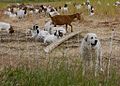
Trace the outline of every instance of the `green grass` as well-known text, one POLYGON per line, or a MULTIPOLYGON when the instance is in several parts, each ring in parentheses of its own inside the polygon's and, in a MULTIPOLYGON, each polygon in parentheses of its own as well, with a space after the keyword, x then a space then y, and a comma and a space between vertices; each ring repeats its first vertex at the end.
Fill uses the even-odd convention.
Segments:
POLYGON ((112 70, 110 78, 106 79, 106 76, 102 76, 102 79, 101 76, 97 77, 92 76, 92 74, 89 74, 89 76, 83 77, 82 74, 82 68, 80 63, 79 62, 74 65, 68 65, 65 60, 58 65, 58 63, 54 62, 52 62, 52 65, 48 64, 47 67, 47 68, 38 67, 34 68, 31 68, 23 66, 22 67, 20 66, 16 68, 8 67, 10 68, 3 68, 5 69, 0 72, 0 86, 98 86, 101 81, 102 85, 103 86, 119 86, 120 75, 119 77, 114 70, 113 72, 112 70), (78 66, 75 66, 76 65, 78 66))
MULTIPOLYGON (((64 0, 1 0, 1 2, 12 3, 22 3, 25 2, 23 3, 30 2, 57 2, 66 1, 64 0)), ((65 0, 68 1, 73 1, 71 0, 65 0)))
POLYGON ((0 8, 6 8, 8 4, 9 3, 0 3, 0 8))
MULTIPOLYGON (((109 17, 119 15, 119 11, 120 11, 119 7, 117 7, 113 6, 113 3, 117 0, 99 0, 101 1, 101 5, 99 5, 97 4, 97 0, 91 0, 91 2, 95 8, 95 14, 101 16, 108 16, 109 17), (109 5, 111 6, 107 6, 107 3, 111 4, 109 5)), ((24 3, 33 3, 31 4, 36 3, 46 3, 51 4, 56 7, 61 6, 59 5, 63 6, 65 2, 71 1, 73 4, 75 2, 82 3, 86 0, 65 0, 67 1, 63 0, 6 0, 6 2, 3 0, 5 2, 1 2, 0 4, 0 8, 4 8, 10 3, 15 3, 19 2, 24 3)), ((76 11, 74 7, 72 6, 74 5, 69 5, 70 9, 70 13, 72 13, 79 12, 79 11, 76 11)), ((83 13, 88 15, 87 9, 84 8, 80 10, 81 13, 82 10, 83 13)))
MULTIPOLYGON (((38 65, 38 67, 34 68, 30 68, 26 66, 23 65, 22 67, 20 66, 19 66, 16 68, 11 67, 7 68, 5 68, 1 71, 0 72, 0 86, 98 86, 100 82, 101 84, 102 82, 102 86, 119 86, 120 80, 120 76, 116 74, 116 73, 115 69, 111 69, 111 74, 109 78, 106 78, 106 75, 102 75, 98 77, 94 77, 91 73, 87 76, 85 77, 82 76, 82 68, 80 62, 76 62, 73 66, 72 63, 69 66, 66 62, 66 60, 64 61, 60 61, 58 60, 57 62, 51 61, 48 63, 47 67, 42 67, 38 65)), ((97 3, 96 0, 91 0, 93 5, 95 6, 95 10, 97 15, 115 16, 118 12, 119 8, 111 6, 106 6, 107 3, 114 4, 112 3, 116 0, 99 0, 103 3, 101 6, 97 5, 94 5, 97 3)), ((55 0, 53 1, 60 1, 62 2, 51 2, 52 5, 57 6, 62 5, 64 4, 64 0, 55 0)), ((0 3, 0 8, 4 8, 10 3, 3 2, 5 3, 0 3)), ((71 8, 71 13, 73 13, 77 11, 71 6, 70 6, 71 8)), ((83 0, 76 0, 73 2, 83 2, 83 0)), ((43 0, 41 0, 41 2, 46 2, 43 0)), ((27 3, 31 3, 33 2, 29 2, 25 1, 27 3)), ((48 3, 50 0, 48 1, 46 0, 48 3)), ((84 10, 83 8, 82 12, 84 10)), ((85 12, 87 15, 86 11, 85 12)))

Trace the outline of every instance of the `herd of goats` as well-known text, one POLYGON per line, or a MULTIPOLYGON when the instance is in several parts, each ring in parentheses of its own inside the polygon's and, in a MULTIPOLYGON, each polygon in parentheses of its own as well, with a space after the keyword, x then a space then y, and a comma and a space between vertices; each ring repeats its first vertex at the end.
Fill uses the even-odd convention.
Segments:
MULTIPOLYGON (((39 5, 21 4, 15 4, 17 5, 12 5, 7 7, 7 9, 3 13, 11 18, 18 17, 16 18, 21 19, 25 17, 30 14, 35 14, 44 13, 45 15, 49 15, 50 19, 51 20, 45 21, 44 27, 42 28, 37 24, 35 24, 29 29, 27 33, 31 34, 32 38, 39 41, 44 42, 44 44, 49 44, 54 42, 62 37, 68 32, 67 27, 68 29, 68 24, 71 28, 71 32, 73 32, 73 28, 71 23, 72 23, 75 18, 78 18, 76 19, 81 20, 81 14, 83 13, 75 13, 71 15, 66 14, 69 12, 68 4, 64 4, 64 7, 60 6, 57 8, 50 5, 39 5), (62 12, 64 15, 59 14, 62 12), (61 26, 63 25, 66 25, 66 27, 61 26)), ((88 59, 90 59, 91 53, 89 52, 94 51, 95 56, 97 57, 95 63, 96 61, 95 68, 95 77, 97 73, 97 69, 103 70, 102 69, 102 64, 101 60, 102 58, 101 54, 102 50, 101 51, 101 46, 100 42, 95 33, 89 33, 85 35, 81 44, 80 51, 83 58, 84 56, 83 61, 84 65, 83 66, 83 74, 85 74, 85 71, 89 62, 88 59)), ((77 4, 75 3, 73 4, 77 10, 81 9, 81 6, 85 6, 88 10, 90 14, 90 16, 93 16, 94 14, 94 9, 89 0, 86 0, 86 2, 82 4, 77 4)), ((4 22, 0 22, 0 30, 6 30, 8 33, 13 34, 15 31, 12 25, 8 23, 4 22)), ((113 5, 118 6, 120 6, 120 2, 118 1, 113 5)), ((99 1, 98 4, 101 4, 99 1)))
MULTIPOLYGON (((90 16, 93 16, 94 14, 94 10, 93 6, 90 2, 89 0, 86 0, 86 2, 81 4, 77 3, 72 3, 74 4, 70 3, 64 4, 64 6, 54 7, 50 5, 41 5, 33 4, 35 5, 29 4, 19 4, 19 3, 8 6, 4 11, 4 15, 5 15, 11 18, 15 18, 22 19, 24 18, 28 15, 30 15, 44 13, 44 15, 46 15, 50 17, 50 20, 46 21, 45 20, 45 24, 43 28, 39 27, 37 24, 33 25, 31 29, 28 30, 28 34, 29 32, 35 40, 38 40, 44 42, 46 44, 52 43, 53 42, 65 35, 68 31, 67 29, 68 25, 71 27, 71 32, 73 32, 73 28, 71 23, 76 17, 79 20, 81 20, 81 16, 82 12, 81 13, 77 13, 70 15, 68 15, 69 10, 70 10, 68 6, 70 4, 74 5, 74 6, 77 10, 81 9, 82 6, 87 8, 89 13, 90 13, 90 16), (66 25, 66 28, 62 26, 60 25, 66 25), (65 15, 61 15, 62 12, 65 15), (58 25, 60 26, 57 26, 58 25)), ((11 34, 15 32, 13 26, 10 24, 5 22, 1 22, 0 20, 0 30, 5 30, 9 33, 11 34)), ((118 1, 116 1, 114 5, 116 6, 120 6, 120 2, 118 1)), ((98 0, 98 4, 101 4, 100 0, 99 2, 98 0)))
MULTIPOLYGON (((50 15, 48 16, 52 19, 50 20, 45 22, 44 29, 44 30, 40 28, 37 24, 33 25, 33 27, 28 31, 31 32, 33 38, 35 38, 37 40, 44 41, 44 43, 51 43, 58 39, 59 38, 65 35, 68 31, 67 32, 67 27, 68 25, 71 26, 71 32, 73 32, 73 29, 71 23, 76 17, 79 21, 81 18, 81 13, 76 13, 71 15, 67 15, 70 9, 69 9, 68 5, 72 3, 69 3, 63 5, 65 6, 54 7, 50 5, 36 5, 26 4, 22 4, 16 3, 18 4, 14 4, 7 7, 4 11, 4 15, 5 15, 11 18, 16 18, 20 19, 24 18, 28 15, 38 14, 43 13, 46 15, 50 15), (62 26, 55 26, 57 25, 66 25, 66 28, 65 28, 62 26), (62 12, 65 15, 61 15, 62 12)), ((90 15, 91 16, 95 15, 94 14, 94 8, 92 4, 91 4, 89 0, 86 0, 86 2, 81 4, 77 3, 73 3, 74 7, 78 10, 80 10, 82 6, 87 8, 90 15)), ((0 30, 5 30, 9 33, 11 34, 14 33, 14 29, 12 25, 8 23, 4 22, 0 22, 0 30)), ((119 6, 120 4, 120 3, 118 0, 116 3, 115 1, 115 6, 119 6)), ((98 4, 101 4, 99 1, 98 4)))
MULTIPOLYGON (((45 24, 43 28, 41 28, 41 27, 37 25, 39 24, 35 24, 31 27, 32 28, 28 30, 28 33, 32 35, 32 39, 33 38, 36 40, 44 42, 45 44, 49 44, 55 41, 65 35, 68 31, 67 29, 68 25, 71 26, 71 32, 73 32, 73 29, 71 23, 76 17, 79 21, 81 18, 81 13, 77 13, 70 15, 68 15, 68 10, 69 12, 68 5, 69 4, 64 4, 64 7, 60 6, 57 8, 54 7, 50 5, 39 5, 23 4, 13 4, 15 5, 11 5, 7 7, 4 11, 4 15, 8 16, 9 18, 13 18, 22 19, 29 15, 42 14, 43 12, 45 16, 46 16, 50 15, 49 16, 51 19, 47 21, 45 21, 45 24), (66 28, 62 26, 60 25, 66 25, 66 28), (61 15, 62 12, 65 15, 61 15), (60 26, 57 26, 58 25, 60 26)), ((14 30, 15 30, 11 24, 4 22, 0 22, 0 28, 1 30, 5 30, 9 33, 11 34, 15 32, 14 30)), ((81 6, 81 4, 74 4, 75 8, 79 10, 81 6)), ((89 7, 90 3, 88 2, 87 1, 85 5, 89 7)), ((88 10, 92 10, 92 5, 91 8, 88 10)), ((92 13, 94 12, 93 10, 92 13)))

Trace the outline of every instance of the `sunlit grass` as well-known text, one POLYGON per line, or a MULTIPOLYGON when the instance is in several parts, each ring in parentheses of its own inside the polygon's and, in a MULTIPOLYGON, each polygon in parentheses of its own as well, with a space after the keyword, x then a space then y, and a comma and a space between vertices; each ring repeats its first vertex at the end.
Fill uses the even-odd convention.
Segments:
MULTIPOLYGON (((91 0, 91 4, 94 6, 95 10, 95 14, 101 16, 112 16, 119 15, 119 13, 120 9, 117 7, 113 6, 113 5, 116 0, 99 0, 101 3, 101 5, 98 4, 98 1, 94 0, 91 0), (109 3, 109 6, 106 5, 109 3)), ((73 3, 81 3, 85 2, 85 0, 66 0, 68 1, 60 0, 44 0, 46 1, 42 0, 38 0, 32 1, 32 0, 28 2, 29 1, 25 0, 25 1, 21 3, 28 3, 37 4, 42 2, 43 3, 51 4, 52 5, 56 7, 63 6, 65 2, 66 3, 71 2, 72 4, 70 4, 68 5, 70 10, 69 14, 70 12, 70 14, 78 12, 83 12, 83 13, 88 15, 88 12, 86 8, 84 7, 83 6, 80 10, 76 10, 74 6, 73 5, 73 3)), ((4 8, 9 4, 7 3, 3 2, 5 3, 0 3, 0 8, 4 8)), ((12 1, 15 2, 17 1, 12 1)))
POLYGON ((0 8, 6 8, 8 4, 9 3, 0 3, 0 8))
POLYGON ((82 69, 81 64, 76 62, 77 63, 73 66, 74 65, 68 66, 68 65, 65 60, 58 65, 57 63, 52 62, 53 65, 49 65, 49 63, 47 68, 38 67, 36 68, 29 68, 25 66, 14 68, 8 67, 10 68, 6 68, 1 72, 0 73, 0 81, 1 79, 0 85, 3 86, 99 86, 100 82, 102 85, 103 86, 118 86, 119 84, 119 80, 120 76, 117 75, 115 71, 114 72, 112 68, 112 71, 110 77, 106 79, 106 76, 95 77, 91 74, 88 76, 83 77, 82 74, 82 69), (76 64, 78 65, 77 67, 75 66, 76 64))

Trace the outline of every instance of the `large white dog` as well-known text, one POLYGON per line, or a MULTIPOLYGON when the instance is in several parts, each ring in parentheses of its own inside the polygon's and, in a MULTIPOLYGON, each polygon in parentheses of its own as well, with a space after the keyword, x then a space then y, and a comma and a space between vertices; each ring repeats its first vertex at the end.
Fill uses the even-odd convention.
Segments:
POLYGON ((81 45, 80 50, 81 55, 83 64, 83 75, 84 75, 88 67, 89 69, 89 66, 92 66, 94 68, 95 72, 95 77, 97 74, 98 70, 99 70, 103 69, 101 68, 101 64, 102 56, 101 57, 102 54, 101 49, 101 45, 99 40, 96 34, 92 33, 87 33, 89 34, 86 34, 82 41, 81 45), (92 62, 93 65, 91 65, 92 62))

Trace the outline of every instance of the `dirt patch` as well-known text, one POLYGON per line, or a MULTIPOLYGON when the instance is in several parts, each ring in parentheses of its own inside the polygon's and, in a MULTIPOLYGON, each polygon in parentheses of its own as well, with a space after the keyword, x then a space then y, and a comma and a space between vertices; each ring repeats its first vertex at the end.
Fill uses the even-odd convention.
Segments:
MULTIPOLYGON (((81 38, 81 34, 74 37, 68 40, 63 43, 49 54, 45 54, 45 53, 43 50, 44 47, 45 49, 45 45, 42 43, 34 40, 30 38, 31 37, 26 35, 26 31, 34 24, 36 23, 40 25, 40 27, 43 27, 46 19, 48 19, 48 17, 43 17, 42 15, 38 15, 36 16, 30 16, 22 20, 17 20, 19 19, 13 20, 5 16, 3 17, 1 17, 1 21, 3 21, 8 22, 14 26, 15 32, 13 35, 10 35, 5 32, 0 32, 0 65, 1 67, 6 66, 13 65, 11 66, 16 66, 20 64, 30 65, 33 67, 36 65, 46 66, 50 58, 51 59, 60 59, 62 60, 65 56, 71 63, 75 60, 73 59, 79 59, 79 51, 80 53, 79 46, 84 35, 83 33, 81 38)), ((109 39, 111 35, 111 29, 115 28, 115 40, 113 40, 113 58, 111 59, 113 64, 116 67, 117 64, 117 69, 120 69, 119 65, 120 59, 119 60, 120 54, 119 52, 120 48, 120 28, 120 23, 119 19, 116 19, 112 18, 111 20, 101 19, 103 20, 93 17, 94 18, 89 17, 85 17, 84 20, 85 21, 80 22, 76 21, 72 23, 75 32, 76 31, 80 30, 82 31, 93 32, 97 34, 101 41, 102 45, 103 53, 103 57, 105 63, 106 57, 107 58, 109 58, 109 39), (80 27, 78 29, 74 28, 76 27, 80 27)))

